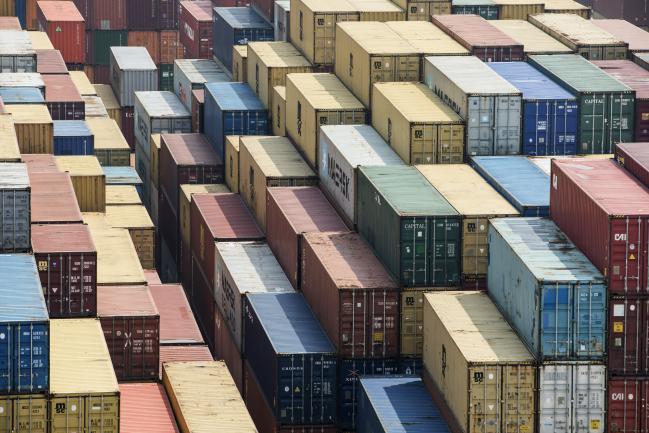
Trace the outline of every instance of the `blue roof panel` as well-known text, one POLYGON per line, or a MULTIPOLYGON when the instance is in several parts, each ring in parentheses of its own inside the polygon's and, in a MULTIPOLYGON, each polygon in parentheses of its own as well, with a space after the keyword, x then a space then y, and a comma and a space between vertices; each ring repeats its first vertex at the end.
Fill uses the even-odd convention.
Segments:
POLYGON ((265 107, 247 84, 238 82, 227 82, 225 83, 209 83, 205 84, 205 90, 211 94, 214 100, 222 111, 236 111, 259 110, 265 110, 265 107))
POLYGON ((501 62, 495 63, 489 62, 488 66, 522 92, 524 100, 576 100, 575 96, 563 88, 546 75, 526 62, 501 62))
POLYGON ((5 87, 0 89, 0 97, 5 104, 35 104, 44 103, 44 99, 43 95, 39 89, 34 87, 5 87))
POLYGON ((0 323, 47 321, 49 317, 34 257, 26 254, 0 254, 0 261, 0 297, 0 323))
POLYGON ((142 181, 136 171, 134 167, 127 167, 103 166, 103 170, 106 177, 106 185, 142 185, 142 181))

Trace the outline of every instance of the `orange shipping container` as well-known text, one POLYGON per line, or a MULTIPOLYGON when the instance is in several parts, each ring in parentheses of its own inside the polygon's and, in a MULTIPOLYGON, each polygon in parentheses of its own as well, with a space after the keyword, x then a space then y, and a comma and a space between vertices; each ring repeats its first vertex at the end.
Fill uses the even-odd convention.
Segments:
POLYGON ((132 47, 142 46, 146 48, 155 64, 160 64, 160 40, 157 32, 153 31, 129 31, 127 39, 128 46, 132 47))
POLYGON ((119 388, 121 396, 120 425, 120 433, 178 433, 176 422, 169 402, 163 386, 155 383, 134 383, 130 384, 120 384, 119 388))
POLYGON ((159 32, 159 62, 162 64, 173 64, 175 60, 184 58, 184 48, 180 43, 178 30, 165 30, 159 32))

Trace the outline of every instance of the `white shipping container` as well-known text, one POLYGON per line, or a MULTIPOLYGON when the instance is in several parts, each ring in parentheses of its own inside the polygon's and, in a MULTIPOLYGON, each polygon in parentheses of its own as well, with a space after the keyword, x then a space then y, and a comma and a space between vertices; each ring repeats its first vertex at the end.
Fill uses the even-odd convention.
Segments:
POLYGON ((26 164, 20 163, 0 163, 0 253, 25 252, 31 250, 30 221, 30 183, 26 164))
POLYGON ((134 92, 139 91, 153 91, 158 90, 158 72, 156 66, 149 53, 145 47, 110 47, 110 60, 111 86, 121 106, 126 107, 134 106, 135 100, 134 92))
POLYGON ((228 76, 221 67, 217 65, 214 61, 205 59, 178 59, 174 61, 174 92, 189 111, 192 112, 192 90, 197 89, 203 89, 206 82, 226 82, 231 81, 228 76))
POLYGON ((32 46, 32 43, 27 32, 15 30, 0 30, 0 72, 5 73, 31 73, 36 72, 37 66, 37 62, 36 53, 32 46))
POLYGON ((288 41, 288 34, 290 23, 290 0, 276 0, 274 7, 274 39, 277 41, 288 41))

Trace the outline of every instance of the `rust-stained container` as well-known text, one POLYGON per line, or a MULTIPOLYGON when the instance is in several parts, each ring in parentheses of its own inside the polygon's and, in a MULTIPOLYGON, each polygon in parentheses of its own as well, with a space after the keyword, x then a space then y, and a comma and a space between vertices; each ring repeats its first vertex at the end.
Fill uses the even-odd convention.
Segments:
MULTIPOLYGON (((171 68, 173 71, 173 64, 175 60, 184 58, 184 49, 180 42, 178 30, 161 30, 159 33, 159 39, 160 63, 164 65, 172 65, 171 68)), ((172 88, 167 90, 173 90, 172 88)))
POLYGON ((180 1, 179 25, 180 41, 185 48, 188 58, 195 59, 211 59, 213 51, 212 24, 212 12, 213 4, 211 0, 198 0, 196 1, 180 1))
POLYGON ((157 383, 135 383, 129 384, 121 383, 119 387, 121 399, 120 410, 120 433, 179 433, 173 412, 163 386, 157 383))
POLYGON ((53 46, 60 51, 66 63, 75 64, 81 64, 85 63, 86 45, 85 33, 86 27, 84 19, 72 1, 37 1, 37 15, 39 30, 46 32, 53 46))
POLYGON ((406 21, 429 21, 431 15, 442 15, 451 13, 452 1, 450 0, 428 0, 424 1, 414 0, 398 0, 394 3, 406 11, 406 21))
POLYGON ((248 82, 247 65, 248 54, 247 45, 234 45, 232 55, 232 77, 233 81, 248 82))
POLYGON ((498 9, 498 20, 507 20, 514 19, 527 20, 529 15, 544 13, 544 2, 537 0, 494 0, 494 3, 498 9))
POLYGON ((72 181, 79 206, 82 212, 103 212, 105 209, 105 176, 100 164, 95 156, 58 156, 55 161, 60 170, 69 173, 72 181))
POLYGON ((460 163, 464 161, 465 133, 464 121, 430 89, 421 83, 391 83, 375 83, 373 90, 374 95, 371 112, 373 126, 403 160, 408 164, 441 164, 460 163))
POLYGON ((147 286, 100 286, 98 290, 97 311, 117 378, 122 381, 133 380, 154 380, 158 378, 159 358, 160 316, 147 286))
POLYGON ((157 32, 153 31, 128 31, 128 46, 141 46, 146 48, 153 61, 156 65, 160 63, 160 56, 159 37, 157 32))
POLYGON ((590 21, 596 26, 611 34, 618 39, 628 44, 628 50, 631 52, 649 52, 649 35, 646 30, 639 27, 625 20, 619 19, 597 19, 590 21))
POLYGON ((33 224, 31 228, 31 238, 34 255, 50 318, 66 317, 95 316, 97 311, 97 252, 91 237, 88 227, 82 224, 33 224))
POLYGON ((94 136, 94 153, 101 166, 130 166, 130 148, 122 134, 117 123, 113 119, 107 118, 87 118, 86 124, 94 136))
POLYGON ((126 23, 126 0, 84 0, 88 2, 88 11, 87 30, 122 30, 127 28, 126 23))
MULTIPOLYGON (((647 252, 645 247, 649 234, 649 190, 625 170, 611 160, 580 159, 579 161, 561 160, 553 160, 551 168, 550 213, 553 220, 607 279, 608 287, 611 294, 646 294, 649 290, 647 286, 647 252)), ((628 158, 623 158, 626 165, 628 158)))
POLYGON ((106 206, 127 205, 142 205, 142 203, 138 193, 136 187, 132 185, 106 185, 106 206))
POLYGON ((646 376, 649 371, 649 345, 647 341, 649 334, 649 301, 646 297, 633 295, 621 296, 612 296, 609 302, 609 321, 608 368, 611 375, 628 377, 633 376, 646 376))
POLYGON ((192 103, 191 101, 192 111, 192 132, 197 133, 203 133, 203 118, 204 96, 204 89, 194 89, 191 93, 192 103))
POLYGON ((108 116, 116 122, 119 127, 121 124, 121 108, 113 91, 111 86, 107 84, 94 84, 95 90, 97 94, 101 99, 107 112, 108 116))
POLYGON ((53 120, 81 120, 85 119, 85 104, 74 83, 69 75, 43 75, 43 80, 45 84, 45 101, 53 120))
POLYGON ((225 136, 225 151, 224 172, 225 182, 231 192, 238 193, 239 191, 240 176, 239 172, 240 148, 240 136, 237 135, 225 136))
POLYGON ((468 50, 473 55, 486 62, 497 61, 523 61, 525 58, 523 45, 496 28, 483 18, 476 15, 436 15, 431 17, 433 24, 440 28, 468 50))
POLYGON ((622 377, 612 378, 608 380, 608 393, 607 424, 605 428, 607 432, 625 433, 645 431, 648 427, 648 420, 649 414, 648 407, 645 403, 649 397, 649 379, 644 377, 633 376, 629 377, 622 377))
POLYGON ((53 121, 49 111, 45 105, 36 104, 5 105, 5 111, 12 116, 21 154, 31 154, 36 153, 49 154, 53 154, 53 121))
POLYGON ((31 224, 81 223, 83 219, 79 208, 71 179, 68 173, 50 172, 40 172, 29 169, 29 173, 31 189, 31 224))
POLYGON ((338 355, 348 358, 387 358, 399 355, 399 286, 389 275, 371 249, 357 233, 304 233, 301 246, 302 263, 301 282, 302 292, 337 350, 338 355))
POLYGON ((203 345, 204 341, 182 286, 178 284, 158 284, 153 285, 149 283, 149 289, 152 297, 160 316, 160 345, 168 346, 183 345, 203 345))
POLYGON ((266 211, 267 231, 267 241, 294 288, 299 289, 299 285, 302 279, 301 272, 303 234, 311 232, 347 232, 348 228, 320 190, 316 187, 273 187, 267 189, 266 211))
POLYGON ((278 136, 286 136, 286 86, 274 86, 271 101, 271 107, 269 110, 269 115, 271 116, 272 126, 272 134, 278 136))
POLYGON ((198 361, 213 361, 214 359, 209 349, 206 345, 160 345, 160 380, 162 377, 163 364, 171 362, 198 361))
POLYGON ((120 206, 107 206, 105 212, 107 223, 114 228, 122 228, 127 229, 130 235, 141 265, 143 269, 155 269, 155 254, 156 248, 155 243, 156 233, 156 229, 145 207, 141 205, 122 205, 120 206))
POLYGON ((68 70, 65 64, 65 62, 59 50, 36 50, 37 60, 37 67, 36 72, 43 74, 68 74, 68 70))

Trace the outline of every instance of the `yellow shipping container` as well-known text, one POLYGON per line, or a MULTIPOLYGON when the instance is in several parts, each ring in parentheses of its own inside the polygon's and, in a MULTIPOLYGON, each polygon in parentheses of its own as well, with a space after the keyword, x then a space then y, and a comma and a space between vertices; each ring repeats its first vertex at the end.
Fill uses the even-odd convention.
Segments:
POLYGON ((291 73, 312 72, 312 68, 310 64, 291 43, 278 41, 279 42, 251 42, 247 45, 248 49, 247 70, 247 82, 251 88, 259 98, 262 103, 267 109, 272 106, 272 90, 275 85, 285 85, 286 81, 286 74, 291 73))
POLYGON ((191 223, 190 212, 191 198, 194 194, 215 193, 228 193, 232 191, 224 184, 184 184, 180 186, 181 192, 179 199, 179 206, 180 220, 181 236, 184 245, 190 245, 191 223))
POLYGON ((573 53, 573 50, 532 24, 525 20, 491 20, 488 22, 516 41, 524 45, 524 51, 527 55, 546 54, 568 54, 573 53))
POLYGON ((440 15, 451 14, 451 10, 452 0, 425 0, 421 1, 417 0, 393 0, 397 5, 406 11, 408 21, 429 21, 431 15, 440 15))
POLYGON ((37 394, 32 395, 4 395, 0 396, 0 433, 48 433, 48 422, 47 409, 48 403, 45 395, 37 394))
POLYGON ((494 0, 494 4, 498 7, 498 16, 500 20, 512 19, 526 20, 529 15, 544 13, 544 1, 536 0, 494 0))
POLYGON ((101 166, 130 166, 130 148, 123 135, 117 123, 113 119, 91 118, 86 118, 86 122, 90 130, 94 136, 94 153, 101 166))
POLYGON ((72 181, 79 206, 82 212, 103 212, 105 209, 105 189, 106 185, 104 172, 96 156, 56 156, 56 162, 59 170, 69 172, 72 181))
POLYGON ((84 95, 80 98, 84 101, 85 109, 85 118, 109 118, 108 114, 103 103, 101 99, 97 96, 84 95))
POLYGON ((456 288, 433 287, 435 288, 403 288, 401 296, 400 351, 401 356, 408 357, 421 357, 423 352, 423 312, 424 294, 431 291, 437 291, 458 290, 456 288))
POLYGON ((13 119, 10 115, 0 115, 0 162, 17 162, 21 161, 21 155, 13 119))
POLYGON ((303 159, 292 144, 286 137, 266 136, 240 136, 239 162, 240 166, 240 182, 239 187, 241 196, 253 213, 262 230, 266 230, 266 187, 295 186, 317 186, 319 178, 303 159))
POLYGON ((378 83, 374 85, 372 109, 372 125, 404 161, 408 164, 447 164, 463 162, 465 141, 465 128, 463 119, 449 107, 427 87, 420 83, 378 83))
POLYGON ((0 16, 6 16, 10 17, 11 16, 16 16, 15 4, 15 0, 0 0, 0 16))
POLYGON ((422 57, 434 55, 469 55, 469 51, 435 25, 430 22, 424 21, 391 21, 386 23, 389 28, 400 36, 413 46, 422 57))
POLYGON ((247 59, 248 55, 247 50, 248 49, 247 45, 233 45, 233 60, 232 69, 233 81, 247 82, 247 59))
POLYGON ((585 19, 591 19, 591 8, 587 6, 581 4, 573 0, 544 0, 546 13, 569 13, 578 15, 585 19))
POLYGON ((85 96, 97 96, 96 90, 84 71, 70 71, 69 75, 80 95, 85 96))
POLYGON ((55 49, 51 42, 46 32, 36 31, 27 31, 28 35, 31 41, 33 49, 38 50, 55 49))
POLYGON ((161 134, 151 134, 150 143, 150 147, 151 169, 150 167, 151 183, 157 188, 159 188, 159 157, 161 146, 161 134))
POLYGON ((404 21, 406 18, 406 12, 400 7, 390 0, 348 0, 351 5, 356 7, 359 12, 359 21, 366 21, 383 22, 388 21, 404 21))
POLYGON ((318 139, 320 125, 351 124, 364 124, 366 120, 366 111, 362 104, 342 83, 335 75, 327 73, 305 74, 287 74, 286 95, 286 131, 289 138, 291 138, 312 168, 317 171, 318 139))
POLYGON ((273 135, 280 136, 286 136, 286 120, 285 116, 286 104, 286 86, 273 86, 272 102, 272 106, 269 112, 271 118, 273 135))
POLYGON ((239 135, 233 135, 231 136, 226 136, 225 141, 225 160, 224 164, 225 178, 225 182, 231 191, 235 193, 239 192, 239 135))
POLYGON ((49 154, 53 154, 53 122, 49 112, 45 105, 37 104, 18 104, 14 105, 5 105, 5 111, 11 115, 14 122, 15 129, 21 154, 42 153, 49 154))
POLYGON ((110 85, 100 84, 95 84, 94 87, 97 94, 101 99, 104 105, 109 117, 117 122, 118 126, 121 126, 121 108, 110 85))
POLYGON ((535 393, 536 371, 534 359, 492 302, 484 292, 437 292, 424 294, 424 346, 423 350, 424 382, 445 402, 463 433, 534 433, 536 429, 535 422, 535 393))
POLYGON ((136 188, 131 185, 106 185, 106 206, 125 205, 142 205, 142 203, 136 188))
POLYGON ((119 433, 119 407, 120 397, 118 384, 99 320, 95 319, 64 319, 50 321, 51 354, 49 407, 50 419, 49 433, 119 433))
POLYGON ((118 206, 106 206, 106 221, 111 227, 127 229, 130 235, 141 265, 143 269, 155 269, 155 227, 145 207, 141 205, 122 205, 118 206))

